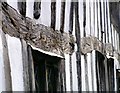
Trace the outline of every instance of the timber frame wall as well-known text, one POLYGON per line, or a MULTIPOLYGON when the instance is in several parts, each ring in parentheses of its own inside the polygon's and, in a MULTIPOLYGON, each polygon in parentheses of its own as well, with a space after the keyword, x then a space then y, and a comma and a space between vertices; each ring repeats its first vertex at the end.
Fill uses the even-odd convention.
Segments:
MULTIPOLYGON (((63 71, 63 81, 64 91, 117 91, 116 74, 116 69, 120 68, 119 64, 120 56, 120 41, 119 22, 114 18, 119 18, 119 14, 114 15, 115 6, 113 2, 109 3, 109 0, 94 0, 94 2, 91 0, 81 0, 83 1, 71 2, 60 2, 61 6, 60 14, 59 29, 56 28, 56 24, 58 24, 57 15, 57 10, 58 6, 57 2, 50 2, 50 18, 51 22, 47 26, 43 24, 39 23, 38 19, 40 19, 42 14, 42 10, 41 6, 43 3, 42 1, 34 2, 33 13, 33 18, 27 16, 27 12, 26 5, 29 2, 23 1, 25 2, 17 2, 19 8, 15 9, 5 2, 1 2, 1 25, 1 29, 0 34, 2 39, 3 57, 4 68, 5 76, 5 90, 9 91, 14 89, 12 82, 14 76, 11 75, 11 71, 12 67, 10 66, 11 62, 10 53, 9 54, 10 49, 8 46, 10 41, 5 39, 9 37, 14 37, 19 39, 22 47, 22 55, 23 70, 24 80, 23 78, 24 87, 23 85, 25 91, 34 91, 35 87, 33 73, 34 75, 33 66, 33 61, 31 53, 31 47, 36 50, 36 49, 40 51, 44 51, 44 53, 53 53, 49 55, 56 56, 61 58, 61 67, 63 71), (67 14, 67 9, 69 10, 68 15, 67 14), (68 28, 66 32, 67 26, 68 28), (65 80, 68 79, 69 81, 65 80)), ((119 11, 120 4, 117 2, 117 11, 119 11)))

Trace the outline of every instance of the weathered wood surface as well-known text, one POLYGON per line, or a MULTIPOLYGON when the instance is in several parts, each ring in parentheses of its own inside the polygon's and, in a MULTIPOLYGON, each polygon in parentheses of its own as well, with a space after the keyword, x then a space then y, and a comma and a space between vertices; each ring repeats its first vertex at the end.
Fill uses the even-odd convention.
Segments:
POLYGON ((43 25, 41 24, 36 24, 36 23, 32 21, 32 19, 26 17, 26 18, 21 15, 17 13, 18 12, 6 3, 4 1, 2 4, 2 29, 4 32, 5 33, 10 34, 8 35, 24 39, 26 42, 33 46, 37 48, 39 48, 45 51, 47 51, 58 54, 58 55, 62 55, 64 53, 70 53, 74 51, 74 50, 70 45, 70 43, 73 44, 75 43, 73 36, 66 33, 60 33, 60 31, 55 31, 51 28, 43 25))

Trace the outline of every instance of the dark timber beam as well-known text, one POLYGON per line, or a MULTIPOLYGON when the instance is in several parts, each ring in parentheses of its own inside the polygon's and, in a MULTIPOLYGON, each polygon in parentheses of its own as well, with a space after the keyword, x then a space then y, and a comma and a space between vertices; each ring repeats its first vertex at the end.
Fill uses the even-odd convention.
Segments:
POLYGON ((25 18, 26 14, 26 0, 23 1, 19 0, 18 1, 18 9, 21 15, 23 15, 25 18))
POLYGON ((52 27, 54 31, 55 29, 56 17, 56 2, 51 2, 51 29, 52 27))
MULTIPOLYGON (((74 7, 74 3, 75 2, 71 1, 70 9, 69 22, 69 34, 71 35, 73 31, 73 21, 74 7)), ((69 57, 70 63, 69 61, 70 71, 70 87, 72 93, 73 91, 73 84, 72 71, 72 55, 70 53, 69 57)), ((70 44, 73 49, 74 49, 74 45, 70 44)))
POLYGON ((30 91, 35 91, 36 90, 35 87, 35 83, 34 70, 34 66, 33 62, 34 64, 33 60, 31 48, 30 46, 27 46, 28 56, 28 67, 29 79, 30 87, 30 91))
POLYGON ((84 16, 83 14, 84 18, 83 21, 84 33, 83 35, 85 38, 86 34, 85 28, 86 26, 86 2, 83 2, 83 6, 84 16))
POLYGON ((80 51, 81 47, 80 49, 81 44, 81 40, 80 31, 79 16, 78 11, 78 2, 74 2, 75 4, 74 8, 75 6, 75 32, 77 47, 76 57, 77 63, 77 69, 78 83, 78 91, 81 93, 81 49, 80 51))
POLYGON ((61 19, 60 28, 60 32, 62 32, 63 34, 64 30, 64 26, 65 14, 65 2, 61 2, 61 19))
POLYGON ((37 2, 36 0, 34 3, 34 11, 33 15, 35 19, 38 19, 40 17, 41 11, 41 1, 37 2))
POLYGON ((73 7, 74 3, 75 2, 71 2, 70 9, 69 22, 69 33, 72 34, 73 30, 73 20, 74 8, 73 9, 74 5, 73 7))

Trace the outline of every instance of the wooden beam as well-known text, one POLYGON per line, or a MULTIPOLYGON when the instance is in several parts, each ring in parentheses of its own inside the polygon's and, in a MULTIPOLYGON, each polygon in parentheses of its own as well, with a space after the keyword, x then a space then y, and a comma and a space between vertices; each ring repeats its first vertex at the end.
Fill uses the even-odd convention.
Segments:
POLYGON ((21 38, 22 50, 22 55, 23 69, 23 74, 24 78, 23 76, 24 84, 24 90, 27 91, 35 91, 35 86, 34 71, 33 62, 31 50, 31 47, 27 45, 26 41, 22 39, 21 38))
POLYGON ((79 19, 78 6, 78 2, 74 2, 75 4, 74 8, 75 6, 75 32, 77 47, 76 57, 77 63, 77 69, 78 83, 78 91, 81 91, 81 50, 79 49, 81 49, 80 45, 81 47, 81 42, 80 29, 79 19))
POLYGON ((85 31, 86 23, 86 2, 83 3, 83 9, 84 13, 83 17, 84 16, 83 22, 84 32, 83 36, 86 36, 86 29, 85 31))
POLYGON ((26 0, 23 1, 19 0, 18 1, 18 9, 21 15, 23 15, 25 18, 26 14, 26 0))
POLYGON ((33 15, 35 19, 38 19, 40 17, 41 13, 41 0, 39 2, 35 1, 34 4, 34 10, 33 15))
POLYGON ((51 2, 51 29, 52 27, 54 31, 55 30, 56 18, 56 2, 51 2))
POLYGON ((72 55, 69 55, 69 61, 70 73, 70 89, 72 93, 73 91, 73 84, 72 71, 72 55))
POLYGON ((27 48, 27 44, 22 38, 21 41, 22 51, 22 55, 23 69, 23 77, 24 75, 23 79, 24 85, 24 90, 26 91, 30 91, 29 77, 28 66, 28 57, 27 48))
POLYGON ((69 33, 72 34, 73 30, 73 20, 74 8, 74 2, 71 2, 70 9, 69 22, 69 33))
POLYGON ((109 21, 108 16, 108 12, 107 1, 105 3, 106 17, 106 30, 107 38, 106 36, 108 44, 110 42, 109 37, 109 33, 110 35, 109 30, 108 24, 109 26, 108 19, 109 21))
MULTIPOLYGON (((74 3, 75 2, 71 1, 70 9, 69 22, 69 34, 71 35, 73 31, 73 22, 74 8, 74 3)), ((69 58, 70 62, 69 60, 70 73, 70 87, 72 93, 73 91, 73 79, 72 75, 73 77, 72 70, 72 55, 70 53, 69 58)), ((74 49, 74 45, 70 44, 73 49, 74 49)))
POLYGON ((35 76, 34 71, 33 58, 31 48, 28 44, 27 48, 28 56, 28 67, 29 79, 30 87, 30 91, 35 91, 36 90, 35 87, 35 76))
POLYGON ((64 32, 64 28, 65 16, 65 2, 61 2, 61 13, 60 26, 60 32, 63 33, 64 32))
POLYGON ((106 33, 106 15, 105 6, 105 2, 103 0, 103 7, 104 11, 103 12, 104 23, 103 27, 104 25, 104 43, 108 42, 105 40, 107 40, 106 33))

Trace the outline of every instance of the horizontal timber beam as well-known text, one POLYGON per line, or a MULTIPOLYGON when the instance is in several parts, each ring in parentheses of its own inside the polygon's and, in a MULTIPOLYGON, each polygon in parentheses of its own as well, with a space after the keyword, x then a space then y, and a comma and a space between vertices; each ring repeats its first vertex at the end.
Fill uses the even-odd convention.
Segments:
POLYGON ((51 28, 41 24, 37 24, 31 19, 27 17, 24 17, 21 15, 13 8, 6 3, 4 2, 2 2, 2 28, 3 32, 10 35, 11 36, 12 36, 23 39, 29 44, 37 48, 39 48, 45 51, 51 52, 56 54, 64 56, 62 55, 65 53, 71 54, 74 51, 70 45, 70 43, 75 43, 74 38, 73 36, 68 34, 69 33, 62 33, 59 31, 55 31, 51 28))

